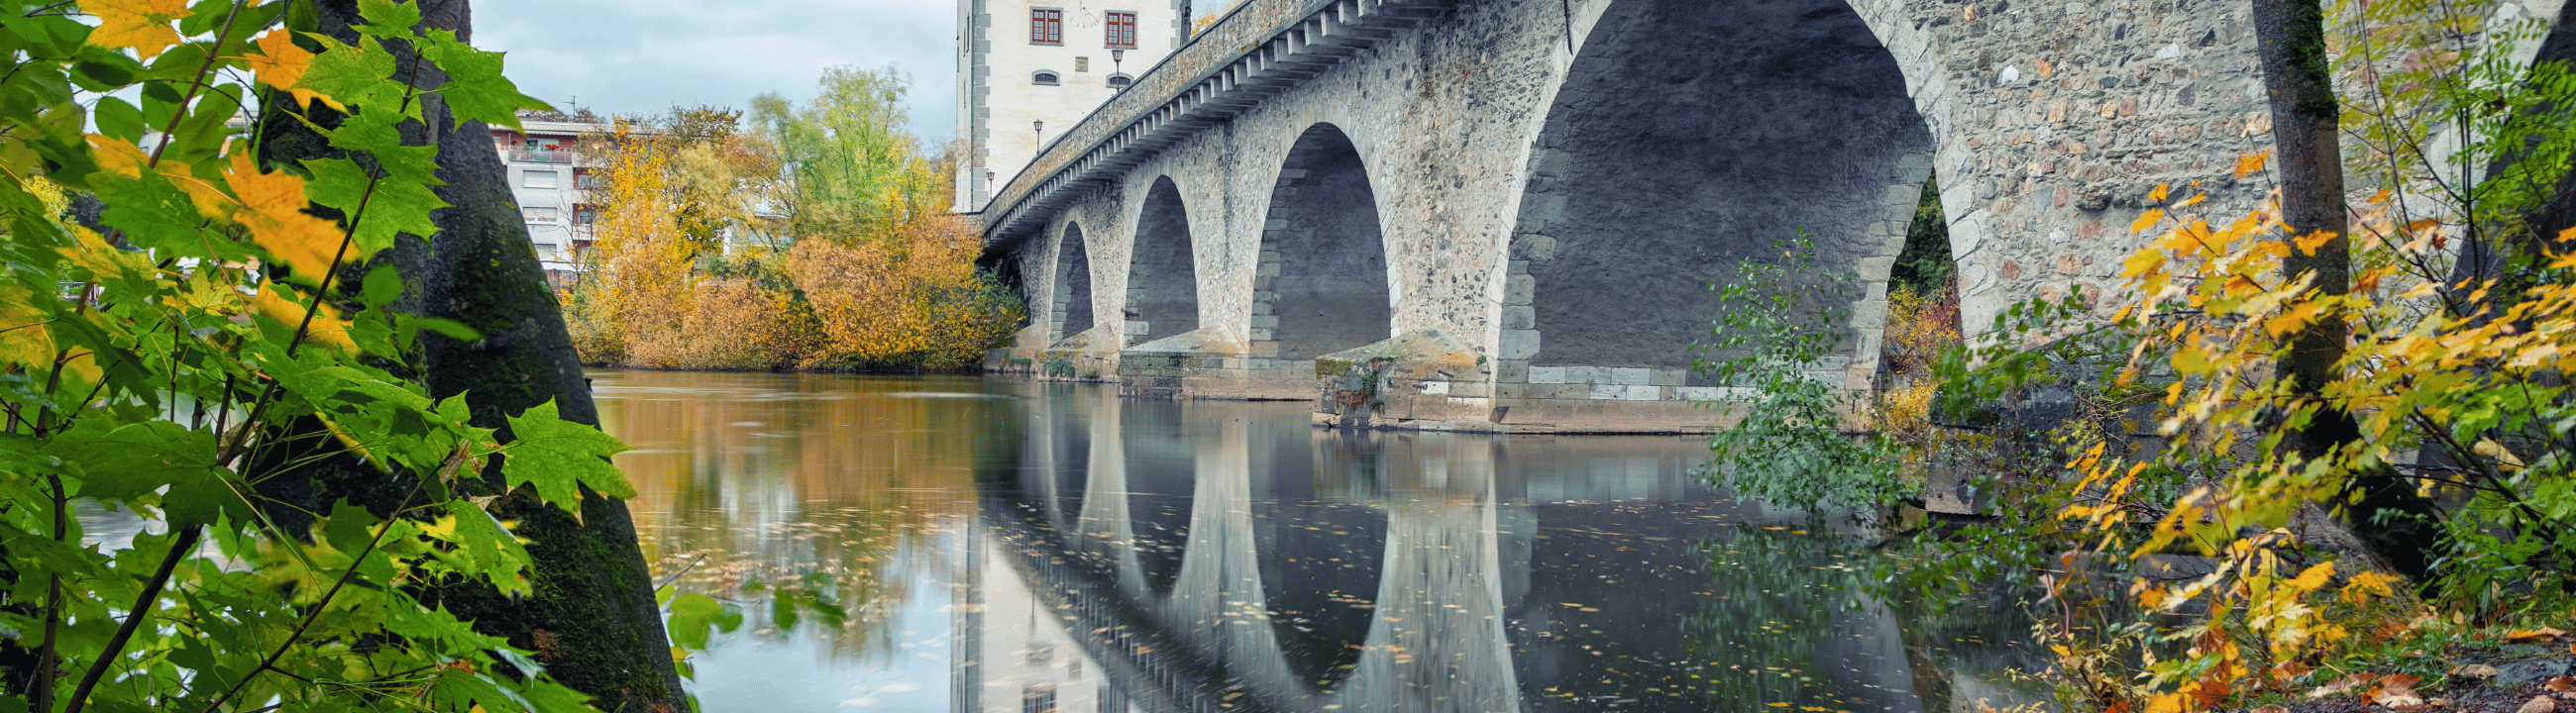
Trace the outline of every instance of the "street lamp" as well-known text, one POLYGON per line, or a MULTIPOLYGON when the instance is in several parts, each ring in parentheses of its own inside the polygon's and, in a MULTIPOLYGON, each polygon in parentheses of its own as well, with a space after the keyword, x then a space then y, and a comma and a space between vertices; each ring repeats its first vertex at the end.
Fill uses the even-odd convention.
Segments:
POLYGON ((1043 144, 1043 120, 1033 120, 1033 129, 1037 134, 1037 148, 1042 150, 1043 144))
POLYGON ((1124 93, 1123 92, 1127 85, 1119 85, 1114 83, 1114 79, 1120 74, 1124 73, 1119 69, 1123 59, 1124 49, 1112 49, 1113 69, 1113 84, 1112 88, 1114 92, 1124 93))

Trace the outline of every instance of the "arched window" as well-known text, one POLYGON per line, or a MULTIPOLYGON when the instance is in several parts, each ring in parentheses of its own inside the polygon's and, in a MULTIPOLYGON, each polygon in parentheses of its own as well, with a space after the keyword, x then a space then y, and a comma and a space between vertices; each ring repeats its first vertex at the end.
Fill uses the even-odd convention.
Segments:
POLYGON ((1123 89, 1130 85, 1132 80, 1128 75, 1120 74, 1114 74, 1108 78, 1107 83, 1111 88, 1123 89))
POLYGON ((1060 84, 1058 74, 1051 71, 1039 71, 1033 74, 1033 84, 1038 85, 1055 86, 1060 84))

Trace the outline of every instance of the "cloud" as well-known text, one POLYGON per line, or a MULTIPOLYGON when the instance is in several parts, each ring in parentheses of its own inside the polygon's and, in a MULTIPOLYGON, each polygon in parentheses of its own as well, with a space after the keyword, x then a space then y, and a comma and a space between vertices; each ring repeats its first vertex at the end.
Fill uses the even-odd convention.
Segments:
POLYGON ((868 69, 895 68, 912 80, 906 101, 913 132, 933 146, 955 134, 954 41, 956 6, 951 0, 514 0, 477 7, 473 42, 479 47, 508 52, 506 74, 526 93, 562 107, 574 102, 602 113, 657 114, 675 105, 747 107, 752 96, 772 91, 800 103, 813 97, 822 69, 846 64, 868 69))

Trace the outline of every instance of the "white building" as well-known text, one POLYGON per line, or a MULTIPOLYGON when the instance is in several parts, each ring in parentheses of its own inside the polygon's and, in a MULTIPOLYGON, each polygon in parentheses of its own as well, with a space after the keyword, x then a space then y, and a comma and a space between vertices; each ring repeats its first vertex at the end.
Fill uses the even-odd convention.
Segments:
POLYGON ((1107 99, 1188 40, 1192 0, 959 0, 958 47, 959 139, 966 149, 955 178, 957 212, 979 212, 998 188, 1013 179, 1045 144, 1076 124, 1107 99))
POLYGON ((571 269, 576 250, 589 243, 588 225, 597 217, 585 193, 596 184, 588 169, 577 164, 580 137, 586 133, 603 133, 611 127, 603 124, 521 118, 524 132, 495 127, 490 130, 508 174, 508 180, 539 258, 550 272, 571 269))

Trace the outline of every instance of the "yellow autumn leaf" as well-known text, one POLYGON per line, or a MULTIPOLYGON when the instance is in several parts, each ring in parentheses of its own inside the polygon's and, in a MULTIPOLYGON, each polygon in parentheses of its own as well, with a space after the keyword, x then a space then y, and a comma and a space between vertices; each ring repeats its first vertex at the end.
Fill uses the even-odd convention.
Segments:
MULTIPOLYGON (((234 221, 251 232, 252 241, 290 268, 299 281, 316 281, 327 272, 341 248, 344 233, 337 224, 302 212, 308 204, 304 194, 304 180, 288 173, 261 173, 246 152, 236 152, 224 176, 241 206, 233 215, 234 221)), ((347 259, 360 259, 363 255, 346 255, 347 259)))
MULTIPOLYGON (((261 314, 289 328, 306 325, 308 299, 291 293, 281 293, 281 287, 275 283, 263 283, 258 295, 252 298, 252 306, 261 314)), ((349 322, 342 318, 338 309, 324 302, 317 313, 313 314, 307 330, 306 343, 326 345, 345 351, 354 348, 354 343, 348 334, 349 322)))
POLYGON ((2323 562, 2304 569, 2301 574, 2284 583, 2297 592, 2303 593, 2316 590, 2328 583, 2332 576, 2334 567, 2331 562, 2323 562))
POLYGON ((2491 439, 2482 439, 2473 446, 2472 451, 2478 455, 2493 459, 2511 471, 2518 471, 2524 469, 2525 465, 2522 460, 2499 442, 2491 439))
POLYGON ((2302 253, 2312 255, 2320 248, 2337 237, 2338 234, 2328 231, 2315 231, 2306 235, 2297 237, 2293 241, 2302 253))
POLYGON ((2166 263, 2166 256, 2163 250, 2150 248, 2136 253, 2123 262, 2123 277, 2132 278, 2158 270, 2166 263))
POLYGON ((95 0, 84 4, 83 9, 99 19, 100 25, 88 38, 89 44, 114 49, 133 48, 141 58, 148 60, 182 40, 172 24, 190 14, 186 0, 95 0))
POLYGON ((2141 608, 2151 610, 2161 610, 2168 598, 2166 588, 2159 586, 2149 585, 2140 589, 2136 594, 2138 603, 2141 608))
POLYGON ((2172 358, 2173 367, 2179 372, 2188 373, 2205 373, 2210 370, 2211 362, 2206 353, 2196 348, 2185 348, 2176 351, 2172 358))
POLYGON ((2170 184, 2164 184, 2160 183, 2151 189, 2149 197, 2151 201, 2161 201, 2165 200, 2170 184))
POLYGON ((149 163, 149 158, 135 144, 96 134, 88 134, 87 139, 93 150, 93 156, 101 168, 129 179, 139 178, 149 163))
POLYGON ((2242 155, 2238 161, 2234 175, 2240 179, 2247 177, 2262 170, 2268 157, 2269 151, 2260 151, 2242 155))
POLYGON ((57 249, 69 263, 88 270, 103 279, 109 276, 126 275, 148 276, 156 272, 148 253, 123 251, 109 244, 97 233, 85 227, 71 226, 71 232, 75 238, 75 245, 57 249))
POLYGON ((2193 196, 2175 205, 2176 208, 2187 207, 2204 201, 2208 198, 2206 193, 2201 193, 2193 196))
POLYGON ((2286 310, 2281 314, 2266 321, 2266 331, 2275 337, 2284 337, 2303 328, 2315 320, 2316 316, 2322 309, 2322 305, 2314 302, 2303 302, 2286 310))
POLYGON ((2130 226, 2130 232, 2135 233, 2141 232, 2150 227, 2163 218, 2165 212, 2160 209, 2148 209, 2130 226))
POLYGON ((345 110, 345 106, 326 95, 297 86, 309 67, 314 55, 295 45, 292 32, 281 28, 263 35, 254 42, 260 53, 245 56, 244 60, 253 70, 258 81, 276 88, 289 91, 299 104, 317 99, 336 109, 345 110))
MULTIPOLYGON (((47 327, 43 313, 30 307, 39 299, 54 299, 53 295, 32 291, 16 285, 0 285, 0 366, 32 376, 37 383, 43 383, 52 370, 56 357, 64 355, 53 339, 53 332, 47 327)), ((72 355, 64 365, 63 382, 66 388, 81 388, 103 377, 103 371, 93 357, 72 355)))

